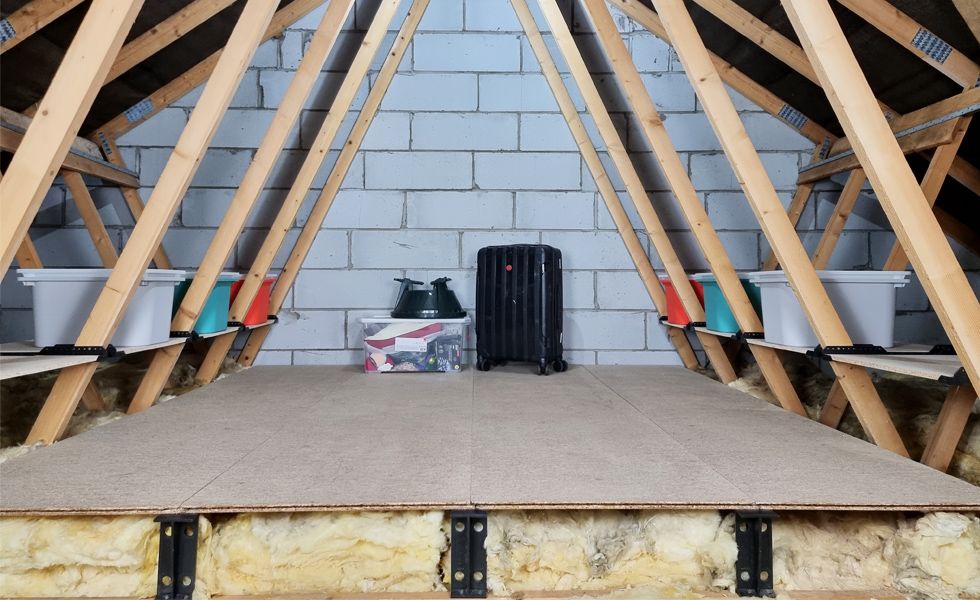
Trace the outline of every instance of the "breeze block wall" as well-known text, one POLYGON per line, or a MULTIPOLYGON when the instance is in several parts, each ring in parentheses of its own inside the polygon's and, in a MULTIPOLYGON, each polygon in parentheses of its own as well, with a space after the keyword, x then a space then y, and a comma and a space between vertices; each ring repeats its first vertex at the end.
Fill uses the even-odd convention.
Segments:
MULTIPOLYGON (((426 281, 447 275, 466 309, 474 309, 476 252, 483 245, 544 242, 564 252, 565 344, 569 361, 587 364, 679 364, 644 289, 507 0, 433 0, 288 301, 258 361, 265 364, 331 364, 361 362, 360 317, 388 313, 396 298, 396 277, 408 276, 426 281)), ((163 243, 176 267, 192 269, 200 262, 322 15, 321 7, 260 48, 163 243)), ((758 270, 769 249, 677 58, 667 45, 621 14, 616 20, 698 191, 738 271, 758 270)), ((327 110, 376 4, 370 0, 359 0, 338 45, 227 267, 246 272, 327 110)), ((640 133, 635 129, 582 14, 568 10, 590 66, 659 212, 687 268, 694 273, 707 267, 640 133)), ((812 145, 790 127, 732 91, 739 112, 785 205, 791 198, 799 168, 809 161, 812 145)), ((31 233, 47 266, 100 266, 93 246, 66 191, 58 185, 50 193, 31 233)), ((150 194, 199 95, 198 89, 118 140, 130 166, 139 171, 144 199, 150 194)), ((894 238, 873 198, 861 199, 829 268, 864 269, 882 265, 894 238)), ((918 282, 899 292, 898 339, 939 343, 945 338, 918 282)), ((9 273, 3 283, 2 337, 5 341, 31 338, 30 295, 9 273)), ((798 226, 812 252, 841 186, 827 182, 812 198, 798 226)), ((98 187, 92 190, 105 221, 121 249, 133 225, 117 189, 98 187)), ((644 244, 650 246, 611 161, 605 162, 644 244)), ((978 258, 957 249, 974 282, 980 281, 978 258)), ((327 160, 306 203, 313 202, 336 157, 336 150, 327 160)), ((359 107, 376 77, 380 58, 354 104, 359 107)), ((297 219, 288 247, 305 223, 308 205, 297 219)), ((352 112, 333 147, 339 149, 354 119, 352 112)), ((592 123, 573 85, 572 92, 588 126, 592 123)))

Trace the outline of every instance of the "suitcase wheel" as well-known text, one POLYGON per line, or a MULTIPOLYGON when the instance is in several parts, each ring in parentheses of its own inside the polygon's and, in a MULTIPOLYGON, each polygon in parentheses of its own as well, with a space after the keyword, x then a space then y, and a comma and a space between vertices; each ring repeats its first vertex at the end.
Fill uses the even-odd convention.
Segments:
POLYGON ((482 357, 478 357, 476 365, 477 369, 481 371, 489 371, 493 365, 489 359, 482 357))
POLYGON ((556 373, 565 372, 568 368, 568 364, 565 360, 561 359, 556 359, 552 364, 552 368, 556 373))
POLYGON ((541 358, 539 362, 539 375, 548 375, 549 364, 546 358, 541 358))

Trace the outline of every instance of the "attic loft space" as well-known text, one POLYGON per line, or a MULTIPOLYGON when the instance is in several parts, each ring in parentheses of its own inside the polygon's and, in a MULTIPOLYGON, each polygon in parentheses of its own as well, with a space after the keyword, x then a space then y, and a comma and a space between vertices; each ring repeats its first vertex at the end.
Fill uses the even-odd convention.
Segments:
POLYGON ((980 12, 966 0, 0 0, 0 439, 0 590, 9 597, 306 598, 558 598, 744 597, 935 599, 980 595, 977 549, 980 538, 980 328, 980 159, 974 114, 980 107, 980 12))

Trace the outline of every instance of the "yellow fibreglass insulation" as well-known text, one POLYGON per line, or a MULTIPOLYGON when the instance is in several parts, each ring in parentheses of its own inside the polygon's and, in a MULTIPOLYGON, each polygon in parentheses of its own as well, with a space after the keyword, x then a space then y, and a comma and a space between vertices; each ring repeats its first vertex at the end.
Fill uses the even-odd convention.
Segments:
POLYGON ((155 594, 159 526, 149 517, 126 516, 101 518, 0 518, 0 594, 11 597, 26 596, 151 596, 155 594))
MULTIPOLYGON (((528 590, 626 590, 616 598, 645 598, 654 592, 666 597, 733 586, 735 552, 733 518, 713 511, 491 511, 488 532, 488 586, 498 594, 528 590)), ((210 594, 250 594, 308 592, 425 592, 445 589, 448 566, 448 525, 445 512, 246 514, 219 520, 213 526, 202 517, 195 600, 206 600, 210 594)), ((932 513, 917 519, 890 513, 784 513, 774 523, 774 576, 777 591, 889 589, 919 597, 940 600, 980 594, 980 522, 975 515, 932 513)), ((153 595, 159 526, 149 517, 8 518, 0 520, 0 594, 12 597, 36 596, 153 595)))
POLYGON ((213 562, 210 576, 213 593, 230 594, 310 592, 424 592, 444 589, 440 580, 439 562, 448 545, 443 512, 314 513, 240 515, 216 527, 213 545, 213 562))
POLYGON ((731 586, 734 582, 734 564, 737 551, 734 539, 732 516, 723 520, 717 511, 683 512, 621 511, 527 511, 523 512, 493 512, 488 522, 488 587, 496 592, 539 590, 599 590, 651 584, 661 584, 693 589, 731 586))

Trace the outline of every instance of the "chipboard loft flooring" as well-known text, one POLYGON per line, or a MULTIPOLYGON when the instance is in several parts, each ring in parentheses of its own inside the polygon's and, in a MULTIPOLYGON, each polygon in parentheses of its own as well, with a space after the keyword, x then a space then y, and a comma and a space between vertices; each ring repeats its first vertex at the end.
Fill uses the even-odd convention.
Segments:
POLYGON ((354 368, 314 367, 257 367, 158 406, 0 465, 0 512, 7 514, 85 514, 403 509, 498 508, 751 508, 856 510, 980 510, 980 489, 934 470, 765 403, 679 367, 573 367, 569 372, 540 378, 521 366, 458 374, 364 375, 354 368))

